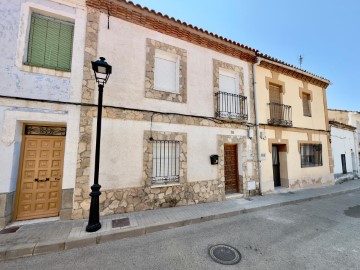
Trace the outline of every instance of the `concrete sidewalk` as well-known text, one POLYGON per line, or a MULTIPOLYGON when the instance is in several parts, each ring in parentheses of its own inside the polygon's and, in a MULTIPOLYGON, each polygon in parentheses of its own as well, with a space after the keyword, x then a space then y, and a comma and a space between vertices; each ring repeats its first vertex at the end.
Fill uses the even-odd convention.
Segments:
POLYGON ((48 222, 22 225, 16 232, 4 234, 0 234, 0 260, 4 260, 53 252, 57 252, 62 250, 99 244, 124 238, 140 236, 149 233, 206 221, 234 216, 244 213, 291 204, 314 199, 327 197, 351 192, 360 190, 360 180, 354 180, 329 187, 308 189, 292 192, 272 194, 271 195, 251 197, 247 199, 237 199, 218 202, 153 210, 140 212, 135 212, 117 215, 107 216, 101 218, 102 228, 98 232, 92 233, 84 232, 88 220, 68 221, 61 221, 57 220, 48 222), (130 223, 125 226, 113 228, 113 223, 120 219, 128 218, 130 223))

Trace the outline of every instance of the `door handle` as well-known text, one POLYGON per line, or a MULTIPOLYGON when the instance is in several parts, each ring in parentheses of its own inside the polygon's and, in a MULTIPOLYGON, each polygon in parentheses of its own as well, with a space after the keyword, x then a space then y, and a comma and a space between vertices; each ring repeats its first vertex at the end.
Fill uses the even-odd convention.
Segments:
POLYGON ((45 182, 51 180, 48 178, 42 179, 36 178, 33 180, 36 182, 45 182))
POLYGON ((57 181, 61 180, 61 177, 55 177, 54 179, 57 181))

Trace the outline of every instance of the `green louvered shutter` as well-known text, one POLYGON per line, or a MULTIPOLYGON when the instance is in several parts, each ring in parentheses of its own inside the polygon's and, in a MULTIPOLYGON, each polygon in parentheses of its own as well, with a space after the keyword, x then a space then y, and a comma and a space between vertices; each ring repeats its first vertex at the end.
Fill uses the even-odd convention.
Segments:
POLYGON ((73 25, 66 24, 62 24, 61 27, 59 45, 59 50, 58 67, 61 69, 69 69, 70 71, 72 56, 73 33, 74 28, 73 25))
POLYGON ((31 20, 31 26, 29 38, 29 42, 27 64, 37 66, 67 71, 70 71, 72 54, 73 34, 74 25, 70 23, 57 20, 34 13, 31 20))

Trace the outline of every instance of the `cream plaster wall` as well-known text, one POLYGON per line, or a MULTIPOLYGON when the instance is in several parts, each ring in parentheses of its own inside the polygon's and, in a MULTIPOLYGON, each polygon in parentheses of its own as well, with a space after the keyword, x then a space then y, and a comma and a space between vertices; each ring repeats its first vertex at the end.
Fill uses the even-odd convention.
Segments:
MULTIPOLYGON (((99 179, 102 189, 108 189, 143 186, 142 180, 143 164, 143 142, 144 130, 150 130, 150 122, 114 119, 103 119, 102 126, 101 148, 100 169, 100 175, 99 179)), ((189 182, 205 180, 215 180, 218 176, 217 165, 210 165, 210 155, 217 154, 217 134, 223 135, 246 136, 246 130, 183 125, 162 123, 155 122, 152 126, 152 131, 181 132, 187 134, 187 149, 188 153, 187 160, 188 171, 187 180, 189 182)), ((92 184, 94 165, 94 158, 92 154, 91 160, 90 173, 90 185, 92 184)), ((95 134, 96 126, 96 119, 93 119, 93 134, 95 134)), ((92 153, 95 153, 95 135, 92 144, 92 153)))
MULTIPOLYGON (((307 141, 308 138, 306 133, 287 131, 282 131, 282 139, 288 140, 289 144, 288 153, 286 153, 286 158, 284 158, 283 153, 279 153, 282 155, 280 169, 286 166, 287 168, 287 177, 291 186, 296 180, 312 178, 331 178, 329 166, 328 152, 327 135, 317 134, 312 135, 312 141, 321 141, 322 145, 322 154, 323 164, 322 166, 301 168, 301 163, 300 154, 298 146, 298 141, 307 141)), ((274 190, 273 174, 272 159, 272 155, 269 151, 268 139, 275 139, 275 131, 266 129, 266 135, 267 139, 264 140, 260 139, 260 152, 266 154, 266 159, 262 161, 263 186, 262 189, 264 193, 274 190)), ((282 171, 281 178, 286 178, 284 171, 282 171)), ((264 128, 260 130, 264 133, 264 128)))
MULTIPOLYGON (((347 130, 335 127, 331 127, 331 142, 334 164, 334 174, 342 174, 342 169, 341 154, 345 154, 346 160, 346 164, 347 172, 351 172, 355 169, 356 171, 357 167, 353 168, 352 163, 351 155, 352 151, 355 155, 356 160, 357 156, 355 149, 354 132, 347 130)), ((356 161, 357 165, 357 160, 356 161)))
MULTIPOLYGON (((307 117, 303 115, 303 109, 302 100, 299 94, 299 88, 303 88, 303 84, 300 80, 280 74, 278 80, 285 82, 285 93, 283 96, 283 104, 292 106, 292 120, 294 128, 295 127, 326 130, 326 124, 322 88, 308 83, 308 89, 312 91, 313 99, 311 103, 311 117, 307 117)), ((269 98, 269 92, 266 86, 265 77, 272 77, 271 71, 262 67, 257 66, 256 70, 257 82, 257 93, 259 116, 259 122, 265 124, 270 117, 269 106, 268 108, 269 98)))
POLYGON ((76 175, 77 153, 79 134, 79 122, 80 114, 79 107, 44 103, 31 103, 23 101, 17 101, 6 99, 0 99, 0 149, 1 153, 0 158, 0 183, 0 193, 11 192, 16 190, 20 152, 22 139, 22 128, 24 123, 55 124, 65 124, 67 127, 67 134, 65 144, 64 169, 62 189, 74 188, 76 175))
MULTIPOLYGON (((213 58, 228 63, 242 67, 244 71, 244 75, 245 95, 249 98, 249 76, 248 63, 241 60, 212 51, 160 33, 110 16, 110 29, 107 29, 107 15, 101 14, 100 18, 98 42, 98 56, 104 56, 113 67, 113 72, 105 88, 104 95, 104 104, 111 105, 145 109, 163 112, 171 111, 185 114, 200 115, 213 117, 215 113, 214 109, 213 92, 213 58), (145 90, 146 37, 155 40, 187 50, 187 104, 144 98, 145 90)), ((249 120, 250 118, 250 108, 249 110, 249 120)))

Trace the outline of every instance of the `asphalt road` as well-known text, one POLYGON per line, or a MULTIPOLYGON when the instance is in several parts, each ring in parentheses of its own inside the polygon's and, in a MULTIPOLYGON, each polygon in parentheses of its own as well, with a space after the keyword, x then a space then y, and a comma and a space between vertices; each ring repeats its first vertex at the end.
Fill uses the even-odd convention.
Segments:
POLYGON ((146 235, 140 237, 121 240, 85 248, 68 250, 63 252, 25 258, 10 261, 0 262, 0 269, 112 269, 232 269, 360 269, 360 192, 354 192, 348 194, 281 207, 198 224, 183 227, 146 235), (228 244, 238 249, 242 255, 242 259, 239 264, 231 266, 225 266, 212 261, 208 254, 209 247, 215 244, 228 244))

